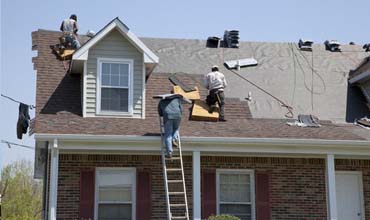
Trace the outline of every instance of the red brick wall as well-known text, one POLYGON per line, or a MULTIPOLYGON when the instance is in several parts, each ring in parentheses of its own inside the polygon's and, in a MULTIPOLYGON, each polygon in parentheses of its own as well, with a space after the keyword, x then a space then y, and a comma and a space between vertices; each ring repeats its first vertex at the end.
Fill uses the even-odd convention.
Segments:
POLYGON ((370 219, 370 160, 354 160, 336 159, 335 162, 335 169, 338 171, 362 171, 363 187, 364 198, 365 208, 365 219, 370 219))
MULTIPOLYGON (((166 219, 166 207, 164 194, 165 194, 163 179, 161 160, 161 156, 139 155, 66 155, 61 154, 59 160, 58 204, 57 211, 58 220, 65 220, 78 219, 79 211, 79 197, 80 193, 79 189, 80 179, 80 171, 83 170, 93 169, 96 167, 135 167, 138 169, 150 169, 152 174, 152 220, 161 220, 166 219)), ((183 159, 184 163, 187 187, 187 191, 190 215, 192 217, 192 186, 192 158, 189 156, 184 156, 183 159)))
MULTIPOLYGON (((293 219, 327 219, 326 202, 325 169, 325 159, 285 158, 241 157, 227 157, 201 156, 201 170, 214 169, 252 169, 256 171, 269 173, 271 175, 270 194, 272 213, 272 219, 282 219, 286 220, 293 219)), ((166 218, 166 211, 163 182, 161 160, 160 156, 140 155, 67 155, 61 154, 59 161, 58 206, 57 213, 58 219, 78 219, 79 209, 79 192, 80 171, 97 167, 135 167, 138 169, 150 169, 152 174, 152 220, 162 220, 166 218)), ((336 170, 359 170, 363 173, 366 219, 370 219, 370 160, 336 160, 336 170)), ((184 161, 190 216, 192 216, 192 156, 185 156, 184 161)))
POLYGON ((272 219, 282 219, 287 220, 292 219, 320 219, 327 220, 326 203, 325 168, 325 159, 302 159, 280 158, 253 158, 231 157, 201 157, 202 169, 220 168, 221 169, 252 169, 256 171, 266 172, 271 174, 270 191, 270 195, 272 210, 272 219))

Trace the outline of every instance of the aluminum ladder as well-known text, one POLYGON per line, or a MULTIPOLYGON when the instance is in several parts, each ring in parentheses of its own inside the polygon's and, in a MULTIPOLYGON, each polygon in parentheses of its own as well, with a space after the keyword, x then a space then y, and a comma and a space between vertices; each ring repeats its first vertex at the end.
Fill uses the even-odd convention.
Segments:
POLYGON ((181 146, 180 136, 179 134, 178 148, 173 146, 173 151, 172 158, 166 158, 166 151, 164 131, 164 124, 163 119, 161 116, 160 119, 161 147, 162 155, 162 159, 163 173, 165 188, 165 194, 167 210, 167 220, 179 220, 184 219, 189 220, 189 216, 187 198, 185 181, 183 164, 181 146), (168 169, 167 165, 171 165, 168 169))

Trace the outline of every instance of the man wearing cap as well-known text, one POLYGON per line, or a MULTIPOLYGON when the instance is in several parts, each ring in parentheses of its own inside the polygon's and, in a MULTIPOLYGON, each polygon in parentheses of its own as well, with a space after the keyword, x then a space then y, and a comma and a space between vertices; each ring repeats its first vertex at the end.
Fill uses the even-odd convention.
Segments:
POLYGON ((209 112, 212 113, 216 102, 219 104, 220 110, 219 121, 226 121, 224 113, 225 98, 224 93, 224 89, 227 85, 227 83, 225 77, 223 73, 219 72, 219 67, 215 65, 211 68, 211 72, 205 75, 204 79, 204 83, 205 87, 209 90, 209 94, 206 99, 207 104, 211 107, 210 108, 209 112))

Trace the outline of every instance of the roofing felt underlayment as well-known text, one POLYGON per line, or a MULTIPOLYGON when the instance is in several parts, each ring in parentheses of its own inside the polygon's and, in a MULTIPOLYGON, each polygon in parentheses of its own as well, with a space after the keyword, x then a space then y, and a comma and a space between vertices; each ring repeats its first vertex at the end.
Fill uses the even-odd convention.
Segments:
MULTIPOLYGON (((150 98, 155 95, 167 93, 171 90, 172 85, 168 78, 173 72, 184 72, 192 74, 178 74, 179 78, 190 86, 197 86, 200 90, 201 96, 204 100, 207 91, 201 86, 202 74, 207 73, 210 67, 220 59, 220 49, 205 49, 205 41, 194 40, 144 39, 145 43, 160 57, 160 64, 149 78, 146 85, 146 110, 145 119, 103 118, 102 117, 82 118, 81 95, 81 76, 66 73, 62 62, 58 61, 51 52, 49 46, 58 43, 59 32, 39 30, 33 33, 33 48, 38 50, 38 57, 33 59, 37 71, 36 122, 36 133, 63 134, 98 134, 121 135, 141 135, 146 136, 159 135, 158 126, 157 100, 150 98)), ((181 128, 182 136, 207 137, 234 137, 279 138, 322 139, 343 140, 359 140, 366 139, 365 134, 361 137, 352 132, 352 127, 343 127, 330 123, 323 123, 321 128, 299 128, 287 126, 285 119, 256 119, 283 115, 285 110, 280 108, 276 102, 238 79, 230 73, 223 70, 228 79, 230 87, 226 90, 227 97, 225 111, 228 122, 220 122, 188 121, 190 105, 184 105, 184 116, 181 128), (253 103, 243 101, 249 91, 252 91, 253 103)), ((243 69, 242 73, 279 95, 285 95, 287 100, 293 100, 298 109, 306 107, 308 101, 300 96, 309 94, 302 81, 298 80, 302 74, 297 72, 297 77, 294 96, 291 79, 287 74, 292 74, 291 69, 293 65, 291 48, 290 44, 266 43, 253 43, 241 42, 241 49, 225 49, 224 56, 230 59, 239 59, 236 55, 240 52, 240 57, 250 57, 252 52, 251 47, 256 48, 253 56, 259 60, 259 65, 250 69, 243 69)), ((344 93, 342 86, 347 82, 344 70, 352 62, 338 54, 330 54, 322 49, 322 54, 318 53, 317 62, 331 70, 332 77, 324 75, 326 90, 332 91, 316 97, 317 102, 330 102, 316 111, 337 117, 343 110, 334 109, 344 104, 340 95, 334 95, 332 90, 339 89, 338 94, 344 93), (326 57, 333 57, 336 62, 326 57)), ((353 54, 361 58, 365 53, 357 52, 353 54)), ((317 83, 317 91, 321 88, 317 83)))

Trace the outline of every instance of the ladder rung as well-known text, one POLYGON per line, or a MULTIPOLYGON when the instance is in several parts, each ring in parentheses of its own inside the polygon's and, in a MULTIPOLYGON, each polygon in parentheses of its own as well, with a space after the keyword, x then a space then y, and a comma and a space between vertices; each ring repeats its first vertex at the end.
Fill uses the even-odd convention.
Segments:
POLYGON ((171 219, 187 219, 187 216, 172 216, 171 219))
POLYGON ((171 207, 186 207, 186 204, 170 204, 171 207))
POLYGON ((164 158, 167 160, 179 160, 180 158, 181 157, 176 157, 174 156, 170 158, 164 158))
POLYGON ((177 195, 186 194, 184 192, 169 192, 169 195, 177 195))
POLYGON ((181 183, 184 181, 180 180, 168 180, 168 183, 181 183))
POLYGON ((169 171, 182 171, 182 169, 180 168, 169 168, 165 170, 169 171))

